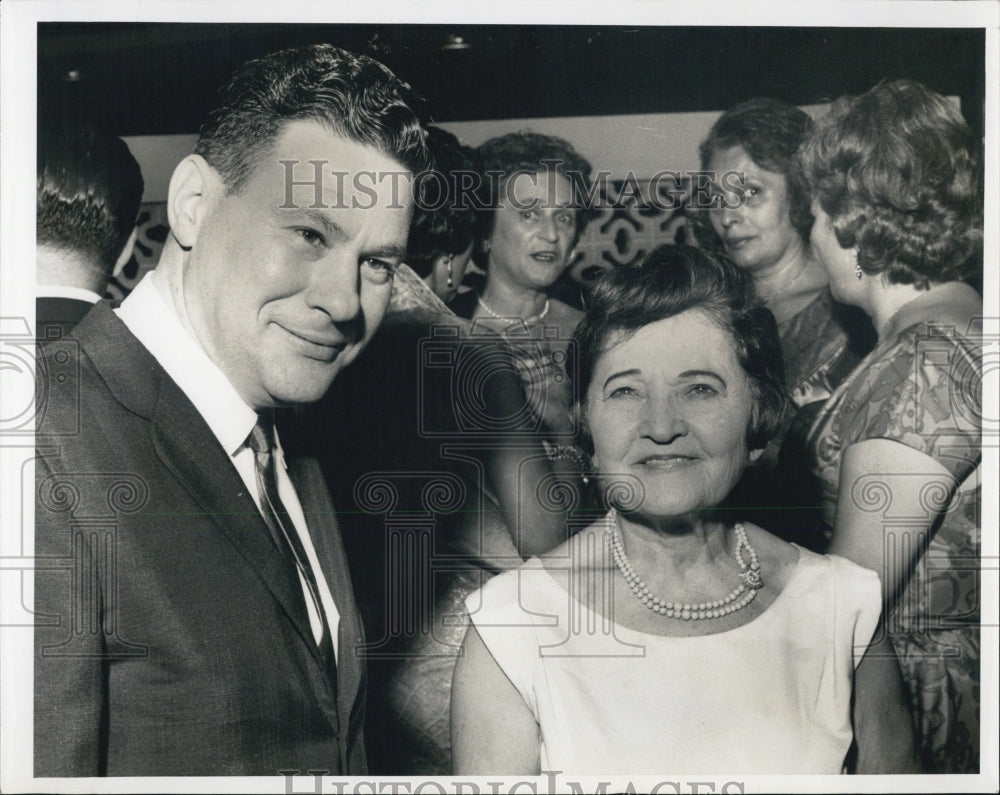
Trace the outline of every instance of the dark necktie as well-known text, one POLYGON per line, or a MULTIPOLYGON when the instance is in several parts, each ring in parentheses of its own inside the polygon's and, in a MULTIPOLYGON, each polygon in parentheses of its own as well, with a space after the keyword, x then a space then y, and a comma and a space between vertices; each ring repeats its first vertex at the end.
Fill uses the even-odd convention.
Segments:
POLYGON ((262 416, 258 414, 258 420, 250 434, 247 444, 254 453, 256 479, 263 517, 274 542, 290 566, 294 566, 293 580, 298 585, 300 572, 322 623, 322 635, 319 646, 332 680, 335 681, 335 664, 330 627, 324 611, 316 578, 298 534, 279 496, 275 471, 273 419, 269 413, 262 416))

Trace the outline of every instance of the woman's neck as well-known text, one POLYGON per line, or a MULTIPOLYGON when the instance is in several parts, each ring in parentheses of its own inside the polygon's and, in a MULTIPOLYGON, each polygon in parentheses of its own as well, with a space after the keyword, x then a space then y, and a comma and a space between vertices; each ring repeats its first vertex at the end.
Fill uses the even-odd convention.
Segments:
POLYGON ((644 518, 616 513, 615 517, 628 555, 632 560, 643 559, 656 562, 656 567, 678 572, 688 571, 695 567, 711 565, 718 558, 726 555, 726 526, 718 522, 705 520, 699 517, 672 518, 664 521, 652 521, 644 518))
POLYGON ((760 298, 774 315, 778 323, 782 323, 802 310, 828 282, 826 275, 817 261, 812 258, 809 248, 800 240, 782 256, 780 260, 768 268, 753 271, 754 283, 760 298))
MULTIPOLYGON (((487 278, 486 282, 480 292, 481 301, 491 310, 502 317, 530 318, 539 315, 543 310, 548 297, 544 291, 513 284, 496 277, 491 274, 487 278)), ((476 314, 490 314, 481 312, 481 306, 476 314)))
POLYGON ((972 289, 958 282, 948 282, 931 285, 929 289, 919 289, 913 285, 903 284, 889 284, 881 277, 872 277, 873 283, 869 292, 867 305, 863 307, 871 317, 878 334, 879 343, 893 337, 903 328, 921 319, 927 319, 921 309, 931 306, 944 299, 953 292, 960 296, 967 292, 972 293, 972 289))

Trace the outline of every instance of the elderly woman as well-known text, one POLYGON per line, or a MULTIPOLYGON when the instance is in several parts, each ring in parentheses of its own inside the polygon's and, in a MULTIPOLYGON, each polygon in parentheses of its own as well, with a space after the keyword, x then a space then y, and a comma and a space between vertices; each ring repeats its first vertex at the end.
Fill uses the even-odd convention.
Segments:
POLYGON ((803 439, 820 406, 874 343, 869 321, 862 313, 835 303, 828 287, 828 278, 810 249, 809 238, 812 221, 809 196, 793 164, 796 153, 808 135, 812 121, 802 110, 772 98, 757 98, 735 105, 720 116, 700 146, 702 168, 714 173, 718 183, 731 171, 743 174, 743 199, 736 203, 734 194, 710 213, 693 213, 697 235, 708 248, 720 249, 752 276, 757 293, 776 318, 785 370, 785 384, 796 410, 788 419, 790 427, 782 432, 780 455, 776 452, 777 440, 759 470, 750 471, 741 491, 764 523, 784 537, 820 550, 826 545, 814 507, 819 501, 819 487, 810 476, 803 439), (774 458, 780 459, 773 472, 774 458))
POLYGON ((734 522, 720 506, 749 461, 757 457, 778 426, 784 405, 779 347, 773 317, 754 299, 750 277, 723 257, 684 247, 660 247, 641 266, 617 269, 597 282, 586 318, 577 331, 581 421, 612 508, 606 516, 545 557, 494 579, 466 602, 472 621, 455 675, 452 732, 456 773, 619 772, 840 773, 854 738, 859 772, 912 769, 913 761, 895 658, 865 652, 880 619, 878 576, 842 558, 821 556, 789 544, 748 522, 734 522))
POLYGON ((590 165, 566 140, 553 136, 522 132, 490 139, 477 148, 484 177, 481 201, 488 208, 479 214, 475 262, 487 270, 483 288, 460 295, 450 305, 457 315, 474 320, 477 327, 498 333, 509 343, 536 414, 547 451, 560 471, 579 475, 584 462, 578 451, 563 442, 573 429, 569 417, 571 401, 565 366, 568 342, 583 313, 551 296, 549 291, 570 264, 572 252, 589 219, 589 210, 580 202, 580 194, 590 190, 590 165))
POLYGON ((913 81, 884 82, 862 96, 838 99, 802 153, 803 166, 814 196, 812 244, 838 300, 860 307, 871 317, 878 332, 878 345, 837 390, 811 429, 810 446, 824 489, 824 505, 833 536, 831 550, 881 573, 891 639, 900 658, 924 764, 936 772, 977 772, 979 765, 979 511, 981 444, 981 343, 975 336, 982 313, 981 297, 962 280, 981 272, 983 205, 974 137, 957 109, 940 95, 913 81))

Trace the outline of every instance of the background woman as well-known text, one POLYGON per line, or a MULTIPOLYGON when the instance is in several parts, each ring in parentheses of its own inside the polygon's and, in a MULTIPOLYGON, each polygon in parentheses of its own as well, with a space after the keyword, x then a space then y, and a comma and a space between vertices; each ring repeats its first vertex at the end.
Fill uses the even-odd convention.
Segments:
POLYGON ((539 429, 556 469, 578 479, 585 461, 569 443, 573 430, 569 414, 571 402, 566 367, 567 345, 583 313, 549 295, 552 287, 567 268, 574 247, 589 220, 589 210, 579 202, 580 191, 589 191, 591 165, 565 140, 552 136, 523 132, 492 138, 476 149, 484 175, 482 201, 489 208, 479 213, 475 262, 487 271, 483 288, 460 295, 450 304, 457 315, 474 320, 477 327, 499 333, 509 344, 540 424, 539 429))
POLYGON ((934 772, 978 772, 979 762, 979 513, 981 442, 981 347, 974 334, 982 314, 981 297, 961 280, 982 271, 982 193, 974 138, 959 112, 942 96, 911 80, 883 83, 861 96, 840 98, 821 122, 801 155, 814 198, 812 244, 838 300, 860 307, 871 317, 878 332, 877 346, 835 393, 812 428, 810 444, 824 489, 825 514, 833 529, 832 550, 881 573, 891 635, 903 668, 923 762, 934 772))
POLYGON ((874 634, 880 613, 878 577, 843 558, 821 556, 788 544, 748 521, 734 523, 718 508, 750 460, 758 457, 780 422, 784 404, 779 346, 772 316, 754 299, 750 277, 723 258, 693 248, 665 246, 654 251, 642 266, 613 270, 595 285, 587 317, 578 329, 582 423, 613 508, 609 514, 546 556, 497 577, 466 601, 472 621, 455 674, 452 723, 455 772, 521 774, 555 769, 576 773, 661 773, 671 770, 744 773, 840 773, 854 736, 859 772, 913 770, 906 711, 900 697, 898 668, 892 656, 860 655, 874 634))
POLYGON ((837 305, 830 294, 827 277, 810 250, 809 237, 812 220, 809 195, 793 167, 795 154, 809 133, 811 118, 798 108, 774 99, 758 97, 732 107, 718 118, 700 148, 702 168, 714 173, 717 182, 730 171, 744 174, 744 196, 738 206, 692 214, 699 237, 709 248, 720 249, 752 276, 757 293, 776 318, 785 370, 785 384, 796 410, 789 430, 784 432, 777 470, 771 471, 776 450, 769 451, 759 470, 749 472, 739 499, 754 508, 757 516, 779 535, 820 550, 825 545, 813 507, 818 503, 818 486, 809 475, 803 439, 817 410, 873 343, 870 324, 862 313, 837 305))

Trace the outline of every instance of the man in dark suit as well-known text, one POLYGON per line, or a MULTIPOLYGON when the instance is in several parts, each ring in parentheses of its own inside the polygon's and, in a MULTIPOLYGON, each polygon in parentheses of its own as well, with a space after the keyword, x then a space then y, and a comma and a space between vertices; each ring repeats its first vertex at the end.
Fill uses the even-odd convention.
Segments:
POLYGON ((175 168, 167 203, 171 233, 158 265, 117 309, 105 301, 97 305, 66 340, 45 347, 48 378, 40 394, 36 470, 35 775, 267 775, 312 771, 346 775, 365 773, 362 631, 330 498, 316 461, 284 453, 271 425, 273 410, 317 401, 372 336, 388 305, 394 270, 404 257, 411 210, 408 177, 425 166, 424 131, 410 105, 410 89, 377 62, 323 44, 276 53, 243 66, 202 128, 195 152, 175 168))
POLYGON ((102 297, 110 279, 118 274, 131 257, 136 237, 136 222, 144 187, 140 167, 123 140, 92 125, 65 124, 41 129, 37 137, 36 244, 36 336, 40 342, 64 337, 102 297))

